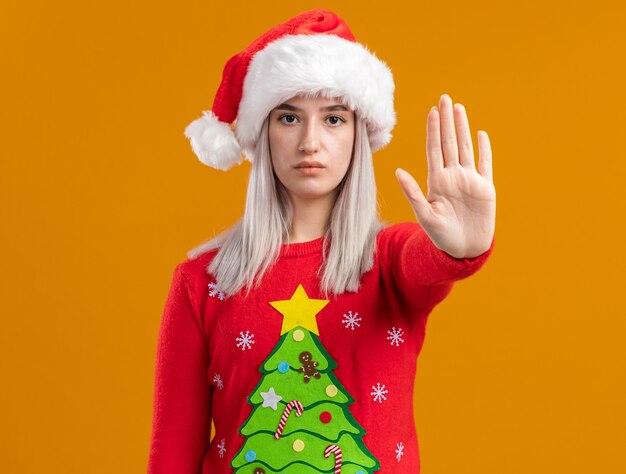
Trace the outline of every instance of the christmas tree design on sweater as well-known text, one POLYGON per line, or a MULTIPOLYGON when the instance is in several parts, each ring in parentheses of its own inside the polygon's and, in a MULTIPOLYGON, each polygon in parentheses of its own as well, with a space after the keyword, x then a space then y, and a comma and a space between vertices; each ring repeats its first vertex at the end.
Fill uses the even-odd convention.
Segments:
POLYGON ((338 366, 319 341, 316 314, 327 304, 329 300, 309 299, 300 283, 291 299, 268 303, 283 315, 281 338, 259 369, 263 376, 247 400, 253 407, 252 413, 240 428, 239 433, 246 437, 246 442, 230 462, 235 474, 316 474, 320 473, 367 474, 380 470, 380 465, 364 444, 362 438, 366 433, 347 408, 355 401, 332 372, 338 366))

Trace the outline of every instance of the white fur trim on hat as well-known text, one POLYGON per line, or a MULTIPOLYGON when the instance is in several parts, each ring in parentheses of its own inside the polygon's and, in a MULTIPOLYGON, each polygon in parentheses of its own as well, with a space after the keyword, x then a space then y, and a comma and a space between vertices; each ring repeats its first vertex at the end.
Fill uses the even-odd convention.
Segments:
POLYGON ((233 166, 242 162, 244 157, 242 150, 229 124, 220 121, 212 111, 203 111, 203 116, 190 123, 185 129, 185 135, 190 141, 193 150, 203 164, 225 171, 233 166))
POLYGON ((346 106, 358 113, 366 121, 372 153, 383 147, 391 140, 391 132, 396 122, 393 97, 395 87, 391 71, 387 65, 361 44, 349 41, 333 34, 286 35, 268 44, 252 58, 244 82, 237 118, 237 125, 234 133, 242 147, 252 153, 263 122, 272 109, 298 94, 319 92, 328 98, 335 96, 342 97, 346 106))

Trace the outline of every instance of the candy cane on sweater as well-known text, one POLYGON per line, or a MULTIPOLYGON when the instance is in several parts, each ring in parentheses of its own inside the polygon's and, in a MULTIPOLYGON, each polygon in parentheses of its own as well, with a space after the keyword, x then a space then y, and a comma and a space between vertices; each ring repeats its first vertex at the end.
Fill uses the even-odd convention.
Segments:
POLYGON ((287 420, 291 411, 295 406, 296 410, 296 415, 301 416, 303 412, 303 406, 301 402, 297 400, 292 400, 286 406, 280 420, 278 428, 274 436, 278 440, 281 436, 283 431, 287 420))
POLYGON ((342 466, 342 452, 340 447, 333 444, 328 446, 325 450, 324 455, 327 459, 332 453, 335 453, 335 474, 340 474, 342 466))

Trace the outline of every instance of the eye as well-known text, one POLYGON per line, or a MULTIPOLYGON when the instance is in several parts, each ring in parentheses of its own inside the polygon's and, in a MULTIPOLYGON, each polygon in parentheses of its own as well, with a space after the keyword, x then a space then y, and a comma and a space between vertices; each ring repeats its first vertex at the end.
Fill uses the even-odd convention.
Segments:
POLYGON ((347 122, 341 117, 336 115, 332 115, 328 117, 327 116, 327 120, 337 120, 332 122, 331 121, 331 125, 336 126, 340 126, 341 124, 347 122))
POLYGON ((296 118, 296 116, 292 114, 286 114, 281 116, 277 119, 282 123, 288 125, 295 123, 295 121, 292 121, 290 120, 286 122, 282 120, 285 118, 296 118))

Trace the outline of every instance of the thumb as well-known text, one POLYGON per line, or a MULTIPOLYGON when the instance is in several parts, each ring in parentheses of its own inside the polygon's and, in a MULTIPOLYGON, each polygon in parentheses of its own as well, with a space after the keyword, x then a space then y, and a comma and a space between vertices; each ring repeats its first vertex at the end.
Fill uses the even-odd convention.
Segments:
POLYGON ((401 168, 396 168, 396 176, 403 191, 403 192, 409 201, 420 224, 425 221, 430 211, 430 204, 425 197, 420 187, 414 178, 407 172, 401 168))

